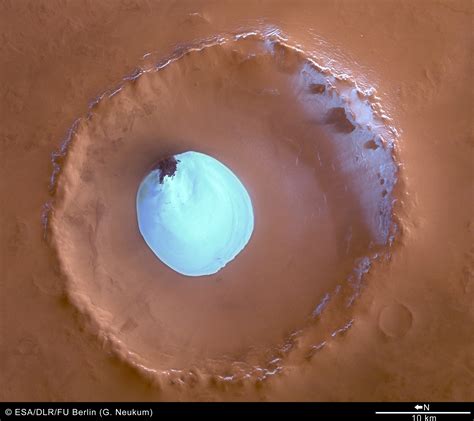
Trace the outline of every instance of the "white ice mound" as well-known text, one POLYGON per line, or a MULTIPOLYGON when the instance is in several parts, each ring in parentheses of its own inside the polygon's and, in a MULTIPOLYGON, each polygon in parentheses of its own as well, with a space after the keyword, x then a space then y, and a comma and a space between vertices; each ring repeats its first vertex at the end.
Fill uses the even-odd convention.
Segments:
POLYGON ((248 242, 252 234, 254 226, 254 218, 251 200, 247 190, 233 172, 217 160, 203 153, 188 151, 163 161, 142 180, 137 193, 137 216, 140 233, 155 255, 164 263, 178 273, 189 276, 211 275, 217 272, 240 253, 248 242))

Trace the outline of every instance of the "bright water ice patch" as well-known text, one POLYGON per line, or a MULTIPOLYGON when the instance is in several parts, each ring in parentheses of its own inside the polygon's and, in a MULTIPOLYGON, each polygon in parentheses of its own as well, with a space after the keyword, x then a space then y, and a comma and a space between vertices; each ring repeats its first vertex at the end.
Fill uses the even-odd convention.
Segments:
POLYGON ((137 214, 139 229, 144 239, 153 252, 161 261, 180 274, 191 276, 211 275, 217 272, 236 256, 248 243, 254 228, 254 217, 250 197, 244 186, 231 170, 214 158, 198 152, 186 152, 162 161, 144 178, 139 187, 137 195, 137 214))

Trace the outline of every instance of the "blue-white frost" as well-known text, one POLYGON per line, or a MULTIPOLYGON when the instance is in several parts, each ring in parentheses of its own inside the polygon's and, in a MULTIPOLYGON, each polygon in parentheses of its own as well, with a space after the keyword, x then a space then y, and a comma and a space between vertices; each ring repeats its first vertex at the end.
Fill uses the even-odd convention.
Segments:
POLYGON ((137 195, 137 214, 139 230, 145 241, 157 257, 168 266, 180 274, 191 276, 213 275, 234 258, 247 244, 252 234, 254 226, 254 218, 251 200, 244 186, 231 170, 212 157, 198 152, 185 152, 174 157, 177 161, 176 171, 172 176, 163 176, 160 184, 160 169, 153 170, 144 178, 139 187, 137 195))

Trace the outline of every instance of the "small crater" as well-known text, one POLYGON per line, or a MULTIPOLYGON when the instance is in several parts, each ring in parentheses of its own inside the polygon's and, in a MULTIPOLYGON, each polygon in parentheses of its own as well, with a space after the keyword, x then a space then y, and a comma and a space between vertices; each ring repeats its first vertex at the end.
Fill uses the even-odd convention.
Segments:
POLYGON ((372 139, 368 141, 364 144, 364 146, 366 149, 370 149, 375 150, 379 148, 379 145, 376 143, 374 139, 372 139))
POLYGON ((24 337, 18 342, 17 347, 17 352, 21 355, 27 356, 28 355, 37 355, 39 352, 39 346, 37 342, 34 338, 30 337, 24 337))
POLYGON ((404 305, 397 303, 393 303, 382 308, 379 317, 379 328, 385 335, 391 338, 400 338, 406 335, 413 323, 413 316, 410 310, 404 305))
POLYGON ((335 129, 339 132, 346 133, 350 133, 356 128, 350 121, 347 116, 345 109, 342 107, 338 107, 336 108, 332 108, 328 113, 326 117, 326 124, 333 125, 335 129))
POLYGON ((325 92, 326 88, 327 87, 323 84, 312 83, 309 87, 311 93, 316 94, 322 94, 325 92))

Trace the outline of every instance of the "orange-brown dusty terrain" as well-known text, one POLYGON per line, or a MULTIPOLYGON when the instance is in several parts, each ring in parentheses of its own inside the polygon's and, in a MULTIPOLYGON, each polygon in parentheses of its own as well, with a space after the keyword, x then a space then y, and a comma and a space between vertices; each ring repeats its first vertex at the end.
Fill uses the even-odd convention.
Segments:
POLYGON ((431 1, 169 0, 74 0, 0 1, 0 192, 2 201, 0 225, 0 401, 216 401, 225 400, 372 401, 474 401, 474 352, 472 66, 472 1, 431 1), (189 151, 202 152, 219 160, 237 175, 251 198, 256 225, 246 247, 215 274, 192 277, 179 274, 158 259, 142 238, 137 222, 136 194, 142 178, 159 163, 174 163, 163 181, 180 175, 180 163, 168 158, 189 151))

